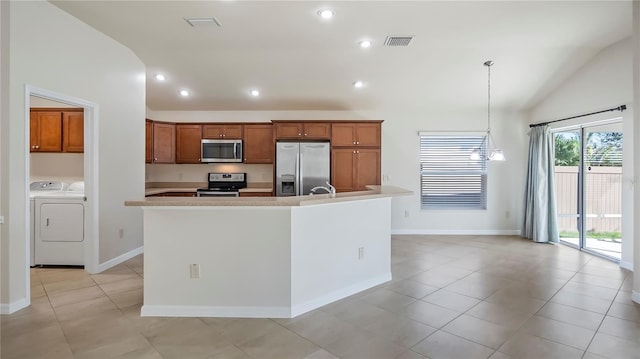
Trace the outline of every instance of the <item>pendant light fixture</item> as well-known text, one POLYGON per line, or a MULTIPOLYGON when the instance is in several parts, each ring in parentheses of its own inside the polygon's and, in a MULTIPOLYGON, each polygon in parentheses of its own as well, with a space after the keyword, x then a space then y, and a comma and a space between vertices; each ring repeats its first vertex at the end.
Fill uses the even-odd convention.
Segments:
POLYGON ((488 94, 487 117, 487 127, 486 136, 482 143, 480 147, 473 150, 470 156, 470 160, 480 160, 483 156, 482 148, 486 140, 489 151, 489 155, 486 160, 495 161, 505 161, 505 157, 503 151, 496 147, 492 147, 492 145, 495 146, 495 141, 492 136, 491 131, 491 67, 495 63, 489 59, 488 61, 484 62, 484 66, 486 66, 488 70, 488 94))

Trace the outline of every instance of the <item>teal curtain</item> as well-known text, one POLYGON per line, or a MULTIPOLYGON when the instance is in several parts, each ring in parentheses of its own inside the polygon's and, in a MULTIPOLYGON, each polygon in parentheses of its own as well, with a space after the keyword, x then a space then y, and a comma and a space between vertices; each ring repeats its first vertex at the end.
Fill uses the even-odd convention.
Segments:
POLYGON ((554 166, 553 137, 547 125, 533 127, 530 133, 529 152, 524 206, 524 219, 520 236, 528 238, 536 242, 547 243, 558 243, 559 239, 554 180, 554 166))

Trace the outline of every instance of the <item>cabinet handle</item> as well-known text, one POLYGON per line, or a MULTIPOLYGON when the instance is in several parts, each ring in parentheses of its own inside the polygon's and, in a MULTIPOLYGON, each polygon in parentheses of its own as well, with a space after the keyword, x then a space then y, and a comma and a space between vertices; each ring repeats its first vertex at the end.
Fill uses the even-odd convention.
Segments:
POLYGON ((356 151, 357 154, 361 153, 358 151, 360 150, 356 151))
POLYGON ((50 219, 48 218, 46 218, 46 226, 48 227, 50 223, 50 219))
POLYGON ((298 136, 301 136, 301 133, 298 133, 298 136))
POLYGON ((39 149, 39 145, 36 145, 35 148, 38 149, 39 149))
POLYGON ((356 145, 356 142, 354 140, 353 145, 356 145))
POLYGON ((157 162, 159 160, 157 158, 153 158, 155 159, 153 160, 157 162))
POLYGON ((307 133, 305 133, 304 136, 307 136, 307 133))
POLYGON ((359 145, 359 141, 357 141, 356 144, 359 145))
POLYGON ((357 152, 354 150, 353 153, 354 154, 357 152))

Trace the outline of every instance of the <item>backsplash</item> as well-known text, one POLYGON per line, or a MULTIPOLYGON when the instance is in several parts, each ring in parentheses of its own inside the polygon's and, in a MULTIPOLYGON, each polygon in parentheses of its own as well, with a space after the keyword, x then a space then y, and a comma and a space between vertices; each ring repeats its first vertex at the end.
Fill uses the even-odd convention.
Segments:
POLYGON ((146 174, 145 178, 146 182, 207 182, 207 173, 212 172, 247 172, 247 182, 251 183, 266 182, 272 182, 273 178, 273 165, 269 164, 236 164, 238 163, 228 164, 219 163, 217 164, 146 164, 146 174))

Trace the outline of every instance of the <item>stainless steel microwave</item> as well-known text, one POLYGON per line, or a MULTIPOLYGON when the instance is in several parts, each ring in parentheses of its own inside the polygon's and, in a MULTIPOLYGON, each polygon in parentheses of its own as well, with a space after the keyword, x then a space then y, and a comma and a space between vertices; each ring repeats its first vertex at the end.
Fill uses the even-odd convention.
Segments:
POLYGON ((206 163, 211 163, 222 162, 226 163, 233 162, 243 162, 243 151, 242 140, 229 140, 207 139, 201 139, 201 162, 206 163))

